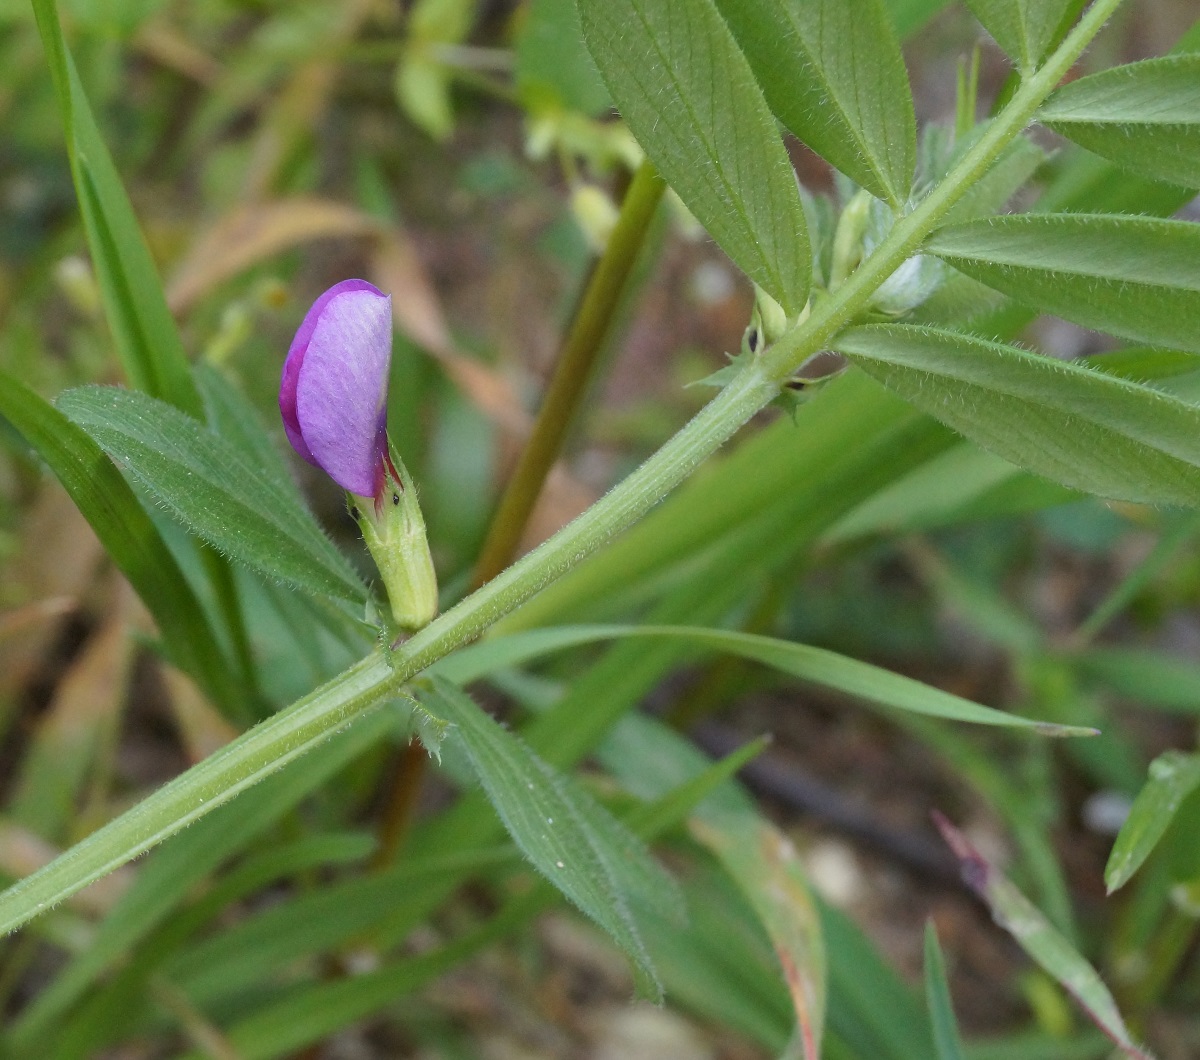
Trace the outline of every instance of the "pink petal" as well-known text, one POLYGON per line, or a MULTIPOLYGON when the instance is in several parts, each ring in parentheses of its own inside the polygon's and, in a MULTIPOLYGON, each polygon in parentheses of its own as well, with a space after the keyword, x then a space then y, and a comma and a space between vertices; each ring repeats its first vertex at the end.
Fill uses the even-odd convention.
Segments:
POLYGON ((360 279, 350 279, 334 285, 317 298, 306 314, 292 342, 283 367, 279 399, 280 410, 286 434, 295 451, 309 463, 320 467, 304 438, 299 421, 297 409, 297 386, 302 365, 312 334, 316 327, 323 309, 332 298, 349 291, 370 291, 382 296, 374 286, 360 279))
POLYGON ((391 299, 365 280, 346 280, 328 290, 313 305, 297 333, 284 368, 280 405, 289 438, 299 454, 324 470, 344 489, 361 496, 373 496, 377 491, 386 450, 385 409, 392 340, 391 299))

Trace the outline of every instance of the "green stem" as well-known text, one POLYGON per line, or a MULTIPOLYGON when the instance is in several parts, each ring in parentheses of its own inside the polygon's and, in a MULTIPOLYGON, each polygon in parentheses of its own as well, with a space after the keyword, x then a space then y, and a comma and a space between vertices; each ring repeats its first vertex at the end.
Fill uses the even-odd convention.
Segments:
POLYGON ((620 302, 644 243, 646 233, 666 186, 649 162, 642 162, 622 201, 619 218, 603 253, 589 277, 584 294, 558 358, 535 423, 501 499, 474 572, 474 585, 479 586, 492 579, 511 562, 529 519, 584 394, 600 352, 610 332, 620 302))
POLYGON ((1121 1, 1098 0, 1041 70, 1032 75, 945 180, 893 228, 891 233, 834 294, 816 305, 809 317, 755 360, 655 454, 577 519, 389 654, 373 653, 300 701, 246 733, 0 896, 0 931, 11 930, 194 821, 325 740, 359 716, 392 698, 405 682, 471 640, 646 513, 776 396, 782 384, 807 357, 825 347, 836 332, 865 308, 874 290, 906 259, 1019 132, 1121 1))

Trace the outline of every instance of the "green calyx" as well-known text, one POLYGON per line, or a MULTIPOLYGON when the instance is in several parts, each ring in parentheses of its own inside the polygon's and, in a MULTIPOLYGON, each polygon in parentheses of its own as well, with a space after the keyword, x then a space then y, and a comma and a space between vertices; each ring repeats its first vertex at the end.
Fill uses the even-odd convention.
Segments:
POLYGON ((379 495, 374 499, 347 493, 349 510, 358 523, 365 543, 377 566, 387 594, 395 624, 401 632, 411 633, 422 629, 436 616, 438 609, 437 580, 429 549, 425 526, 412 478, 394 450, 390 450, 379 495))

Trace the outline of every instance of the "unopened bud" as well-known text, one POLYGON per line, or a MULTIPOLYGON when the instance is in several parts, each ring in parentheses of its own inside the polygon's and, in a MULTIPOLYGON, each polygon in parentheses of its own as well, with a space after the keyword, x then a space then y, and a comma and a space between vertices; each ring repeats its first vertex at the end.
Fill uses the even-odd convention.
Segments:
POLYGON ((590 184, 581 184, 573 191, 571 199, 571 209, 591 248, 597 254, 603 253, 618 219, 619 212, 612 200, 602 189, 590 184))

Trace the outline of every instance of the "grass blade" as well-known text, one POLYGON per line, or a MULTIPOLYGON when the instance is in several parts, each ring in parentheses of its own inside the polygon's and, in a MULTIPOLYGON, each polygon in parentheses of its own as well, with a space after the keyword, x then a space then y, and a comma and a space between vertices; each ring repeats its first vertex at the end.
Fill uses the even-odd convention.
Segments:
POLYGON ((1012 935, 1030 957, 1077 1000, 1086 1013, 1130 1060, 1154 1060, 1132 1038, 1109 991, 1093 968, 1022 893, 986 860, 964 835, 939 814, 935 814, 935 820, 947 843, 961 862, 964 881, 988 906, 998 924, 1012 935))
POLYGON ((924 971, 926 998, 930 1014, 937 1056, 936 1060, 965 1060, 954 1013, 942 953, 933 922, 927 921, 924 940, 924 971))
POLYGON ((1028 73, 1035 69, 1055 42, 1064 18, 1074 6, 1076 10, 1082 5, 1081 0, 964 0, 971 11, 1004 51, 1015 61, 1023 72, 1028 73))
POLYGON ((177 329, 167 307, 162 285, 113 161, 97 127, 73 61, 65 43, 54 0, 33 0, 34 12, 46 52, 63 120, 68 156, 90 250, 107 317, 124 370, 133 385, 196 416, 203 414, 199 393, 192 378, 177 329))
POLYGON ((716 0, 746 56, 774 113, 799 139, 860 185, 899 211, 909 200, 916 158, 916 128, 911 92, 898 41, 882 0, 716 0))
POLYGON ((493 669, 520 664, 541 655, 598 640, 647 637, 678 639, 700 648, 726 652, 767 665, 783 673, 893 709, 955 721, 1029 729, 1048 736, 1091 736, 1096 730, 1036 721, 976 704, 936 688, 828 650, 753 634, 685 626, 613 626, 569 626, 517 634, 477 644, 438 664, 436 672, 458 683, 477 679, 493 669))
POLYGON ((1200 754, 1188 754, 1171 749, 1158 757, 1150 764, 1148 780, 1137 796, 1112 848, 1105 870, 1105 881, 1109 895, 1123 886, 1140 867, 1166 832, 1183 802, 1200 784, 1200 754))

